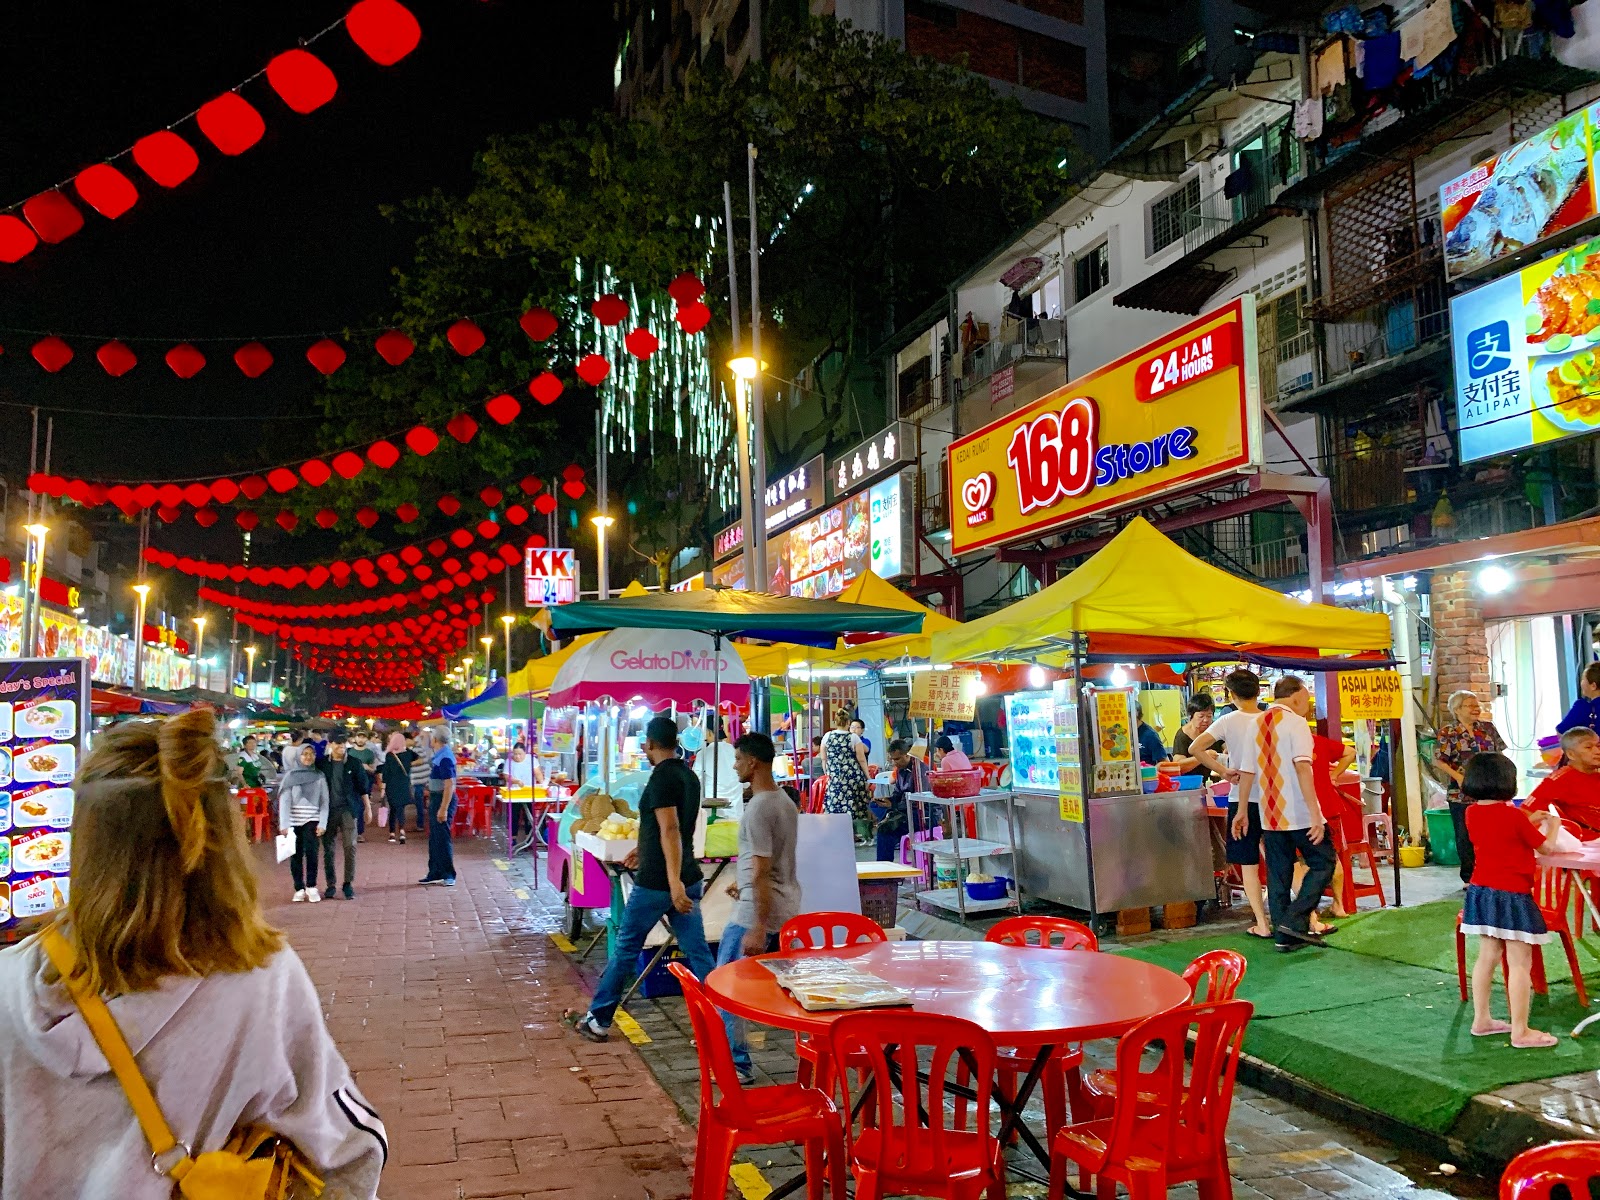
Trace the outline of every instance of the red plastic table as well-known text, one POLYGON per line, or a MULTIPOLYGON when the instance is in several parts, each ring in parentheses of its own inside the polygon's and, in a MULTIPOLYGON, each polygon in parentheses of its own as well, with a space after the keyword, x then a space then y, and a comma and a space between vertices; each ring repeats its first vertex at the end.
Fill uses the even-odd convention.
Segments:
MULTIPOLYGON (((1179 974, 1132 958, 1103 953, 1015 947, 976 941, 883 942, 828 951, 795 951, 789 957, 831 954, 853 960, 865 971, 910 994, 913 1011, 949 1015, 972 1021, 988 1031, 999 1045, 1035 1050, 1035 1062, 1011 1101, 1001 1096, 1002 1138, 1011 1125, 1048 1169, 1049 1152, 1019 1118, 1051 1055, 1064 1044, 1121 1036, 1149 1017, 1190 1003, 1191 990, 1179 974)), ((808 1013, 788 996, 759 958, 747 958, 715 969, 704 982, 718 1008, 766 1025, 825 1038, 841 1012, 808 1013)), ((775 1197, 791 1189, 792 1179, 775 1197)))

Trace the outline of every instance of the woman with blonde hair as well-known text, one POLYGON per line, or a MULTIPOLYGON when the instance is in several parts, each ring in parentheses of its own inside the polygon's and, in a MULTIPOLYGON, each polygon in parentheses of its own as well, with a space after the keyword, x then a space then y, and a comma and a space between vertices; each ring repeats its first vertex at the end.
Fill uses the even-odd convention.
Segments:
POLYGON ((263 917, 238 807, 226 786, 211 712, 196 711, 162 722, 133 721, 101 733, 77 774, 70 899, 44 931, 0 953, 0 1102, 8 1122, 0 1186, 5 1195, 169 1200, 189 1158, 222 1149, 237 1128, 262 1127, 293 1143, 311 1170, 324 1177, 328 1195, 374 1198, 387 1149, 383 1124, 356 1087, 323 1022, 318 994, 299 958, 263 917), (179 1147, 155 1156, 118 1076, 111 1069, 72 992, 110 1014, 179 1147), (72 963, 69 988, 51 958, 72 963))

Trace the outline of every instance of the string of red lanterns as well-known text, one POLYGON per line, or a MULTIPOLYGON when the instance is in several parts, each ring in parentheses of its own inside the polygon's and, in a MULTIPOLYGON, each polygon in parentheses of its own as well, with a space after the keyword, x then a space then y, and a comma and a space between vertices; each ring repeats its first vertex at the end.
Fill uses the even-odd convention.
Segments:
POLYGON ((107 220, 116 221, 139 201, 139 189, 116 163, 128 157, 149 180, 164 189, 173 189, 192 177, 200 160, 193 146, 175 128, 192 120, 200 133, 222 156, 236 157, 258 144, 267 129, 263 115, 240 91, 260 76, 290 110, 305 116, 326 104, 337 93, 338 81, 329 68, 306 48, 341 26, 369 59, 382 66, 392 66, 408 55, 420 41, 421 29, 414 15, 397 0, 359 0, 344 16, 326 29, 272 58, 261 71, 158 131, 139 139, 130 147, 29 198, 0 209, 0 263, 15 263, 28 256, 41 243, 58 244, 85 228, 84 214, 68 195, 68 186, 76 191, 79 202, 107 220))

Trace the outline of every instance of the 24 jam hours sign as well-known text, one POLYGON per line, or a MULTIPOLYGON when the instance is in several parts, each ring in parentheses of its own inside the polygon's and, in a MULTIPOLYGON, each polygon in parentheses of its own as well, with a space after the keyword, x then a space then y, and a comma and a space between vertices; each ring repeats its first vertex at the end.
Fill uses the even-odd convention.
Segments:
POLYGON ((953 443, 947 457, 953 549, 957 554, 1053 529, 1096 513, 1125 507, 1223 476, 1258 469, 1262 439, 1253 296, 1246 295, 953 443))

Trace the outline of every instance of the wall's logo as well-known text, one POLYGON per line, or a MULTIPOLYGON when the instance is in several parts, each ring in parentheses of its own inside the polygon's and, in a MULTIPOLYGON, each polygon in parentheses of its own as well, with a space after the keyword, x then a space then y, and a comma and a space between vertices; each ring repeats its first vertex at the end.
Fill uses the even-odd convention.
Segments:
POLYGON ((995 476, 991 473, 986 471, 964 481, 961 491, 962 500, 967 510, 966 524, 970 527, 985 523, 992 520, 994 515, 992 505, 995 488, 995 476))
POLYGON ((1470 378, 1478 378, 1503 372, 1511 367, 1510 349, 1511 345, 1508 320, 1500 320, 1473 330, 1467 336, 1468 366, 1470 378))

